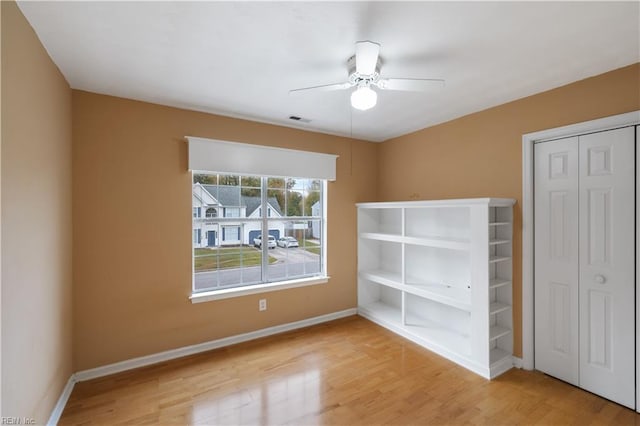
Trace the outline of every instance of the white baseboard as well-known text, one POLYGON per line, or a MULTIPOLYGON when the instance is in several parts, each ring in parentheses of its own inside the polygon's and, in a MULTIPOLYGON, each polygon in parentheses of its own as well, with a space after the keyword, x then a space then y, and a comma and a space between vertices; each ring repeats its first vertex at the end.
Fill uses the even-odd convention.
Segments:
POLYGON ((517 369, 522 369, 524 364, 522 358, 521 358, 514 356, 513 357, 513 363, 514 367, 519 368, 517 369))
POLYGON ((68 380, 49 418, 47 422, 47 426, 56 426, 62 414, 76 382, 74 373, 72 374, 68 380))
POLYGON ((289 323, 275 326, 242 334, 193 345, 170 350, 127 360, 91 369, 80 371, 74 374, 75 382, 80 382, 113 374, 178 358, 203 352, 276 334, 326 322, 357 314, 357 308, 349 309, 289 323))

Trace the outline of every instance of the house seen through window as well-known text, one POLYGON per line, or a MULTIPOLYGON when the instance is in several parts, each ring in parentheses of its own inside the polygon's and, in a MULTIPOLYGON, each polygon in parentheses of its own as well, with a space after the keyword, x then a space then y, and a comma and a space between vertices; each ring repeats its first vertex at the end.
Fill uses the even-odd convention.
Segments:
POLYGON ((234 175, 194 173, 192 196, 193 220, 193 253, 194 269, 193 292, 198 292, 291 280, 325 275, 323 229, 324 181, 318 179, 262 177, 234 175))

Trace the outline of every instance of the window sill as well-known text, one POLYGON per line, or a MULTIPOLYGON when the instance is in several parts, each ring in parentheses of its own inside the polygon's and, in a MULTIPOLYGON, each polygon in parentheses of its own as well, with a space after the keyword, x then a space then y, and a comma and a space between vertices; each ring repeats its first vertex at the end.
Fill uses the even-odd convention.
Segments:
POLYGON ((190 297, 192 304, 216 300, 220 300, 225 299, 267 292, 307 286, 328 283, 330 276, 322 276, 320 277, 315 277, 271 283, 254 285, 250 286, 225 289, 194 293, 190 297))

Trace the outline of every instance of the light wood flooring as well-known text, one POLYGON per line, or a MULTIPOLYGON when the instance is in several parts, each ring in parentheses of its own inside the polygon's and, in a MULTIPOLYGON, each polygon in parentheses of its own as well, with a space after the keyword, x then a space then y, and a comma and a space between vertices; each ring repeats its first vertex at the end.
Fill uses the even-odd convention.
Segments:
POLYGON ((102 378, 76 384, 60 421, 61 425, 86 424, 196 424, 219 425, 283 424, 300 425, 359 425, 392 424, 398 425, 483 424, 493 425, 506 424, 578 425, 601 424, 627 425, 640 424, 640 416, 628 409, 540 373, 513 369, 495 380, 488 381, 360 317, 354 316, 339 320, 102 378))

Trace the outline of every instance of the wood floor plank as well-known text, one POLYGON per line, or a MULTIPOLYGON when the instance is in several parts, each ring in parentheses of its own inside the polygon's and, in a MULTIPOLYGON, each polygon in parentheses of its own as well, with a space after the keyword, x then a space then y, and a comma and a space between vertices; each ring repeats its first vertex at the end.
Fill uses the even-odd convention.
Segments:
POLYGON ((63 425, 128 424, 188 424, 219 425, 288 424, 292 425, 455 424, 486 425, 513 424, 532 424, 627 425, 640 424, 640 416, 633 411, 540 373, 513 369, 495 380, 488 381, 360 317, 355 316, 315 326, 76 384, 59 423, 63 425))

